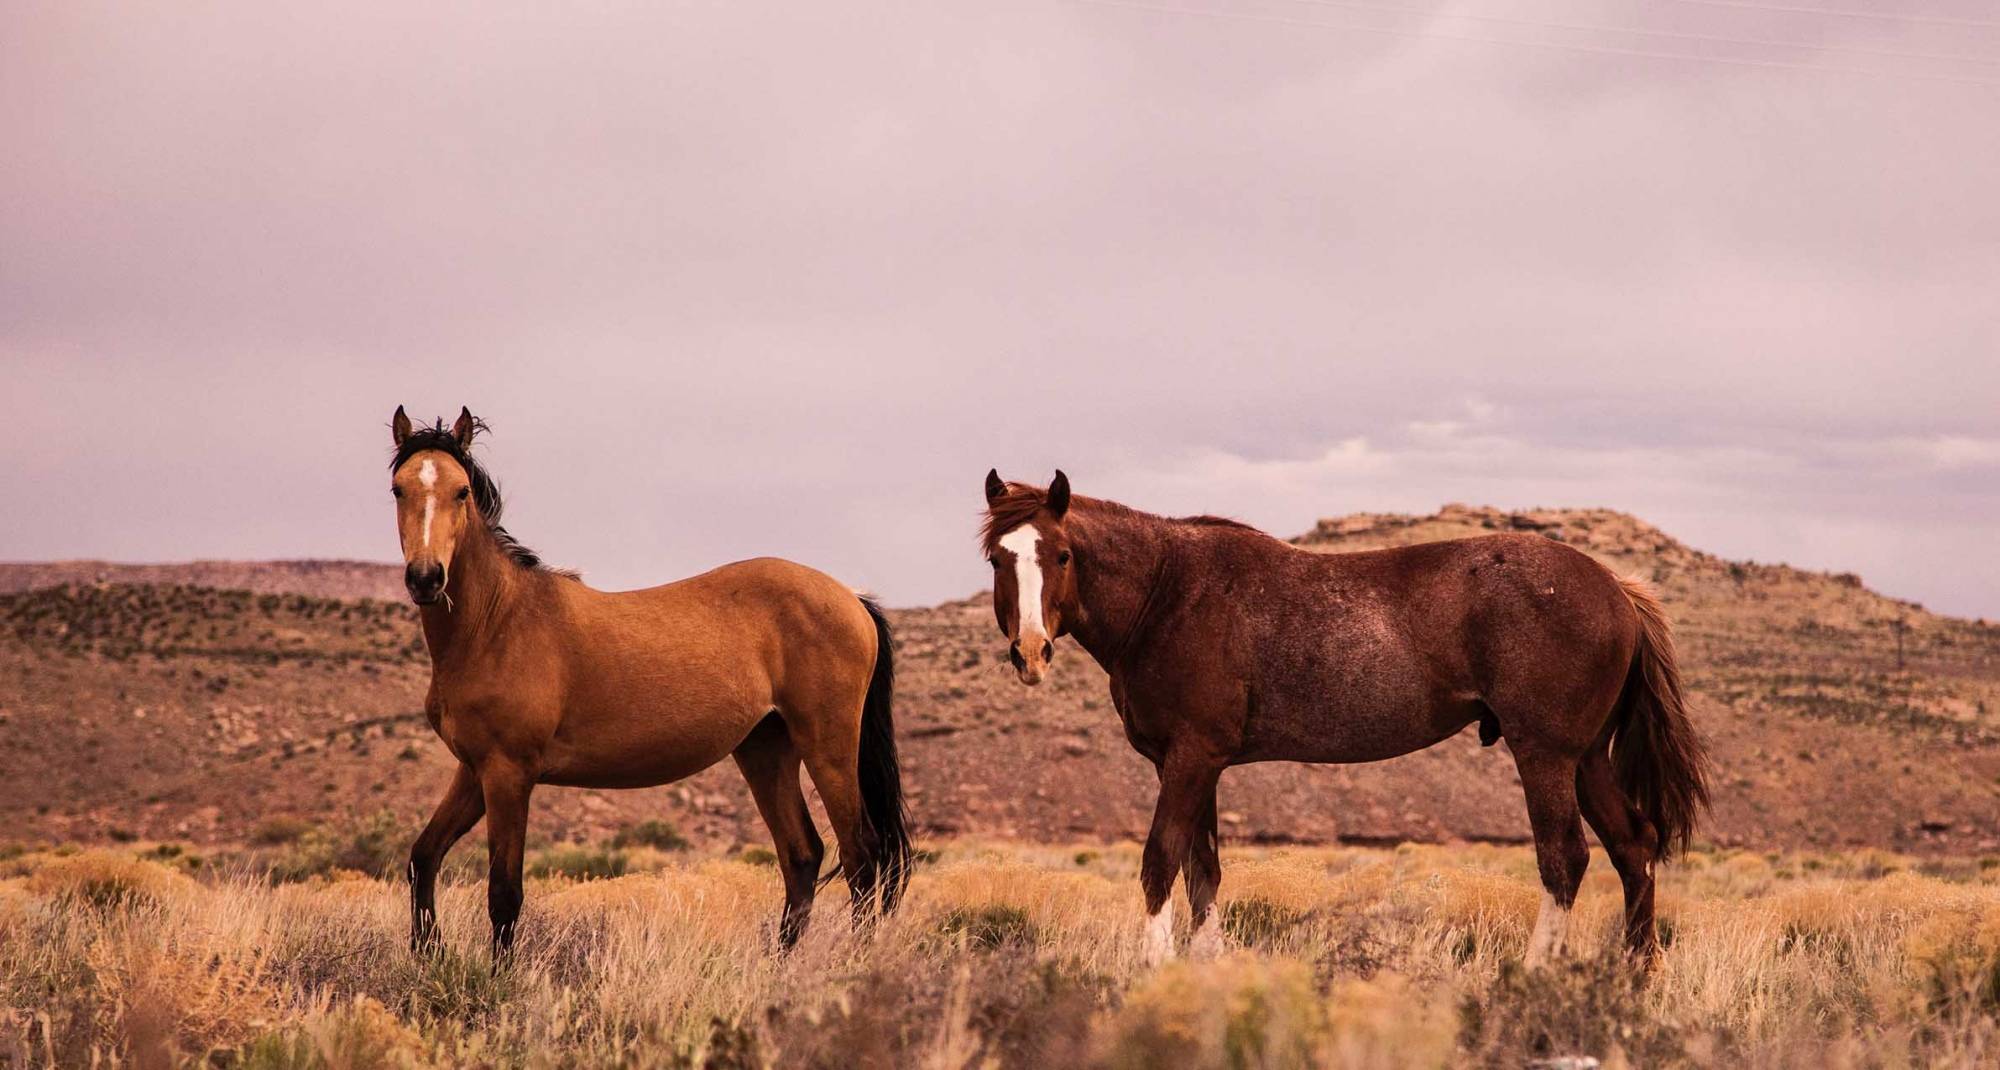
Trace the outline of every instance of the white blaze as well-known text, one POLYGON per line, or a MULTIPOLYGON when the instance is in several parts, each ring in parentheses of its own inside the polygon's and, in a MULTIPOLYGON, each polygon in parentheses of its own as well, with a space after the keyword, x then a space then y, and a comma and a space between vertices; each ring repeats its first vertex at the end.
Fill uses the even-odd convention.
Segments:
POLYGON ((998 545, 1014 554, 1019 602, 1019 633, 1023 638, 1031 635, 1046 636, 1042 618, 1042 573, 1037 558, 1039 534, 1032 525, 1023 525, 1001 538, 998 545))
POLYGON ((433 460, 427 458, 422 462, 418 474, 419 481, 426 490, 425 508, 423 526, 423 542, 426 549, 430 546, 432 525, 435 509, 435 488, 437 476, 437 471, 433 460))
POLYGON ((1525 964, 1531 968, 1545 965, 1551 958, 1561 956, 1565 949, 1567 929, 1570 918, 1570 909, 1559 904, 1553 895, 1545 891, 1525 957, 1525 964))

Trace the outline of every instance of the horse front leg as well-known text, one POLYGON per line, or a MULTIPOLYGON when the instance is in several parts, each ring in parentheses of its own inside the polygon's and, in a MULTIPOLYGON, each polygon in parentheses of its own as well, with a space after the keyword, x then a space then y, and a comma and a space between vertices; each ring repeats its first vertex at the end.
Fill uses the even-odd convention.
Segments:
POLYGON ((1215 788, 1211 785, 1197 821, 1182 878, 1188 895, 1193 933, 1190 939, 1189 955, 1198 959, 1216 958, 1225 950, 1225 942, 1214 904, 1221 877, 1217 804, 1215 788))
POLYGON ((1141 878, 1146 914, 1144 963, 1156 966, 1174 957, 1172 893, 1173 879, 1187 864, 1205 806, 1212 798, 1223 764, 1187 755, 1170 755, 1160 768, 1161 789, 1142 859, 1141 878))
POLYGON ((446 854, 484 815, 485 803, 479 779, 470 766, 461 764, 432 817, 412 846, 408 869, 411 886, 411 946, 413 951, 425 952, 436 945, 435 887, 439 869, 446 854))
POLYGON ((529 801, 535 778, 524 769, 504 760, 495 760, 481 769, 479 776, 485 802, 490 858, 488 897, 494 964, 497 969, 512 947, 523 900, 523 870, 529 801))

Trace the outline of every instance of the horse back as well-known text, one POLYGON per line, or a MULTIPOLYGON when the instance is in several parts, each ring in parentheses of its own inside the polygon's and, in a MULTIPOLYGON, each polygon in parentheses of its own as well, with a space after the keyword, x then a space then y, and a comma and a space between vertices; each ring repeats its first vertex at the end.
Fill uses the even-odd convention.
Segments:
MULTIPOLYGON (((1506 533, 1354 554, 1322 555, 1322 568, 1339 582, 1351 581, 1378 620, 1352 622, 1421 652, 1437 676, 1487 697, 1502 689, 1507 677, 1556 661, 1572 672, 1598 648, 1610 648, 1622 674, 1636 642, 1637 619, 1614 574, 1581 551, 1538 534, 1506 533)), ((1332 624, 1336 639, 1353 639, 1337 618, 1332 624)))
POLYGON ((780 558, 766 557, 734 562, 683 580, 649 588, 618 593, 590 592, 574 601, 566 611, 576 650, 609 649, 624 658, 648 662, 672 661, 686 671, 733 675, 753 667, 774 686, 806 662, 829 656, 861 659, 864 669, 873 663, 874 625, 852 589, 818 570, 780 558))
POLYGON ((1220 718, 1228 745, 1250 760, 1369 761, 1431 746, 1494 709, 1594 702, 1599 691, 1608 712, 1636 645, 1637 620, 1614 575, 1585 554, 1542 536, 1510 533, 1378 550, 1326 554, 1235 533, 1220 533, 1182 569, 1183 592, 1162 655, 1191 668, 1180 689, 1238 707, 1220 718))

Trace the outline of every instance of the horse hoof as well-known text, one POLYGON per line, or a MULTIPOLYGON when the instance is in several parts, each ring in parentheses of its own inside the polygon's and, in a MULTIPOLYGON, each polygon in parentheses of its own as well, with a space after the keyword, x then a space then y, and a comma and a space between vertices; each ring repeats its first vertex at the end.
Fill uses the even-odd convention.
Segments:
POLYGON ((1190 941, 1188 953, 1190 959, 1203 961, 1217 959, 1228 952, 1230 944, 1228 938, 1222 933, 1220 925, 1211 919, 1196 929, 1190 941))

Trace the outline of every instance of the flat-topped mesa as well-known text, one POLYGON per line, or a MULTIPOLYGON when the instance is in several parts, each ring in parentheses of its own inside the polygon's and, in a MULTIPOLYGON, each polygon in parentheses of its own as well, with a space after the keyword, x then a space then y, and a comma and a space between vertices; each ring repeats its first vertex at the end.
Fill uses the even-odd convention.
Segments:
POLYGON ((1856 574, 1819 572, 1783 565, 1731 560, 1692 548, 1637 517, 1611 509, 1591 508, 1512 510, 1452 503, 1429 515, 1362 513, 1320 520, 1312 530, 1290 541, 1314 551, 1334 552, 1377 549, 1502 532, 1534 532, 1579 548, 1622 575, 1635 575, 1654 582, 1672 602, 1795 595, 1814 601, 1848 601, 1847 613, 1865 618, 1922 615, 1921 606, 1868 591, 1856 574))
POLYGON ((1512 510, 1452 503, 1429 515, 1366 513, 1319 520, 1314 529, 1292 541, 1301 546, 1349 549, 1399 545, 1501 532, 1536 532, 1602 555, 1643 555, 1652 559, 1690 560, 1710 557, 1682 544, 1651 525, 1627 514, 1607 509, 1546 509, 1512 510))
POLYGON ((405 601, 402 566, 376 562, 324 559, 288 560, 200 560, 172 563, 125 563, 94 560, 35 562, 0 562, 0 595, 68 585, 80 586, 182 586, 345 599, 369 598, 390 601, 405 601))

